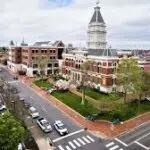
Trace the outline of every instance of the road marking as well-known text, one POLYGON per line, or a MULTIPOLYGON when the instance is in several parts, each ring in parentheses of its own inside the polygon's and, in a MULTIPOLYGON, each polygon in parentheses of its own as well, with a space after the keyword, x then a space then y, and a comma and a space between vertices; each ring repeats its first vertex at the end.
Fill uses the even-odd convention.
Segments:
POLYGON ((89 140, 84 137, 82 137, 84 140, 85 141, 88 143, 91 143, 89 140))
POLYGON ((115 146, 109 149, 110 150, 114 150, 120 147, 117 145, 115 145, 115 146))
POLYGON ((55 142, 56 142, 71 136, 84 131, 84 129, 83 129, 76 131, 69 134, 65 136, 58 138, 52 141, 55 142))
POLYGON ((148 136, 149 134, 150 136, 150 131, 149 133, 144 135, 141 137, 135 140, 138 141, 148 136))
POLYGON ((64 148, 60 145, 57 147, 61 150, 64 150, 64 148))
POLYGON ((68 142, 70 146, 74 149, 76 149, 76 147, 72 142, 68 142))
POLYGON ((68 146, 66 146, 66 148, 67 150, 71 150, 72 149, 68 146))
POLYGON ((137 141, 134 142, 143 148, 147 150, 149 150, 149 148, 142 144, 137 141))
POLYGON ((86 145, 86 143, 82 140, 80 138, 76 139, 83 145, 86 145))
POLYGON ((75 140, 72 141, 79 147, 81 147, 81 145, 75 140))
POLYGON ((93 142, 96 141, 88 135, 87 134, 87 138, 93 142))
POLYGON ((107 148, 115 144, 113 143, 115 142, 110 142, 112 143, 108 143, 106 146, 107 148))
POLYGON ((11 83, 9 84, 14 83, 19 83, 19 81, 8 81, 8 83, 11 83))
POLYGON ((117 138, 114 139, 123 145, 127 147, 128 145, 119 139, 117 138))
POLYGON ((121 149, 118 150, 125 150, 121 148, 121 149))

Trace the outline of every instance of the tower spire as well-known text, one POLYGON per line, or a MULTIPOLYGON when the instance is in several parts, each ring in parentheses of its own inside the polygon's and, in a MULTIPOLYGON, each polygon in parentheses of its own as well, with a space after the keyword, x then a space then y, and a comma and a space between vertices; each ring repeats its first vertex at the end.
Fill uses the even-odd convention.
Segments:
POLYGON ((96 4, 98 8, 100 2, 101 1, 97 0, 96 4))

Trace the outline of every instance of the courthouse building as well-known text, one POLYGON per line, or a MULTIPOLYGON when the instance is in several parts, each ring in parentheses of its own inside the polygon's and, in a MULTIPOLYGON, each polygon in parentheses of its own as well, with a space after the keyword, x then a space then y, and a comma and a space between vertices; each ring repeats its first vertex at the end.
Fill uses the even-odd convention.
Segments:
POLYGON ((88 35, 88 40, 87 42, 88 48, 83 50, 80 49, 71 51, 67 53, 63 53, 62 74, 65 78, 72 80, 76 80, 77 82, 81 82, 82 78, 82 74, 81 65, 85 62, 91 60, 89 61, 94 61, 94 65, 92 62, 92 65, 91 70, 88 71, 88 75, 92 78, 91 83, 93 85, 102 92, 109 93, 115 90, 116 85, 115 84, 115 78, 114 71, 117 65, 119 59, 117 55, 116 56, 116 51, 112 49, 107 47, 106 34, 107 34, 106 25, 100 11, 100 7, 96 6, 94 9, 94 13, 88 26, 87 37, 88 35))

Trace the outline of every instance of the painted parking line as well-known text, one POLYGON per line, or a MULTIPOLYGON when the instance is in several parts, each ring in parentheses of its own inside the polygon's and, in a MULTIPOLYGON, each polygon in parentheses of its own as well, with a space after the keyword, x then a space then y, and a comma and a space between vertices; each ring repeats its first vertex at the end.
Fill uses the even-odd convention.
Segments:
POLYGON ((110 142, 112 143, 108 143, 106 146, 107 148, 115 144, 113 143, 115 142, 110 142))
POLYGON ((120 143, 126 147, 128 146, 128 145, 119 139, 117 138, 115 138, 116 141, 120 143))
POLYGON ((64 150, 64 148, 60 145, 57 147, 61 150, 64 150))
POLYGON ((142 144, 137 141, 133 142, 137 144, 138 144, 138 145, 147 150, 149 150, 150 148, 149 148, 142 144))
POLYGON ((42 106, 42 110, 46 112, 48 112, 45 107, 42 106))
POLYGON ((53 142, 56 142, 71 136, 79 133, 84 131, 84 129, 82 129, 71 133, 67 135, 53 140, 53 142))

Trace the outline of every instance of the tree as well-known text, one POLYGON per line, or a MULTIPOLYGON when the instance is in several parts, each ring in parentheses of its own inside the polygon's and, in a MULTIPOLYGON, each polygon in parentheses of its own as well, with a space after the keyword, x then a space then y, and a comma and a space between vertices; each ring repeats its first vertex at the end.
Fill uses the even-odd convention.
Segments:
POLYGON ((25 132, 24 129, 19 122, 15 120, 13 116, 9 113, 5 113, 5 114, 0 116, 0 149, 3 150, 17 150, 17 148, 18 144, 22 142, 23 141, 25 132))
POLYGON ((47 57, 39 56, 37 59, 36 64, 37 62, 38 67, 38 71, 40 76, 41 76, 42 80, 42 82, 47 68, 48 62, 48 61, 47 57))
POLYGON ((84 62, 81 66, 81 70, 82 76, 80 84, 80 86, 82 90, 82 99, 81 104, 84 105, 85 105, 85 92, 87 85, 88 87, 88 82, 89 82, 91 78, 90 77, 88 74, 89 70, 91 70, 92 66, 93 66, 94 62, 89 60, 89 61, 84 62))
POLYGON ((121 88, 121 90, 124 94, 124 99, 126 102, 127 94, 130 93, 134 93, 139 96, 139 99, 140 101, 144 93, 149 91, 150 87, 149 81, 150 83, 149 76, 150 78, 149 73, 147 73, 140 69, 139 65, 138 67, 138 62, 134 59, 125 59, 119 64, 117 69, 116 71, 117 81, 116 83, 119 88, 121 88))

